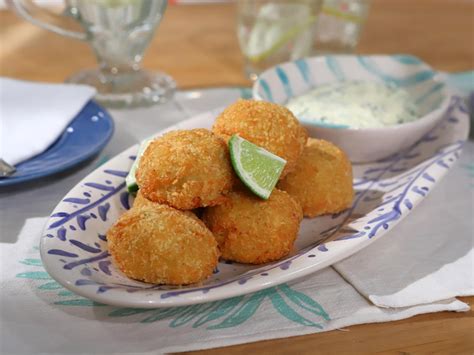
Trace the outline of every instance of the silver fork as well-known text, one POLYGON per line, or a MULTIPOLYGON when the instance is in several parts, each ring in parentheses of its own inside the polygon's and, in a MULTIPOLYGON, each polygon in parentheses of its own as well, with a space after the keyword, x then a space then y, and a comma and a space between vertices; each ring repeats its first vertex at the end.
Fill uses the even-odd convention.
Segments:
POLYGON ((15 167, 12 166, 0 158, 0 178, 3 178, 8 177, 14 174, 16 171, 15 167))

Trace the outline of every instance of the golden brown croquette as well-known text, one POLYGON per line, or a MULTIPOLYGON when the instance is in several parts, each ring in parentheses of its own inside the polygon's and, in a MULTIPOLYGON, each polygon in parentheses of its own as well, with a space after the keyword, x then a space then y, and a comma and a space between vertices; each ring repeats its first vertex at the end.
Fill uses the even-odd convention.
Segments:
POLYGON ((278 188, 287 192, 293 197, 300 202, 305 216, 312 217, 330 213, 335 213, 340 212, 350 207, 354 196, 352 181, 352 167, 350 162, 345 153, 335 145, 325 140, 315 139, 310 138, 296 166, 296 170, 290 173, 283 179, 278 182, 278 188))
POLYGON ((195 129, 191 130, 172 131, 151 142, 141 158, 136 175, 138 185, 144 197, 154 202, 164 203, 176 208, 184 210, 216 205, 222 203, 232 188, 234 177, 226 144, 222 139, 205 129, 195 129))
POLYGON ((123 214, 107 233, 108 247, 114 261, 120 270, 130 278, 156 284, 183 285, 199 282, 210 276, 218 263, 219 253, 215 238, 202 222, 189 212, 180 211, 166 205, 155 204, 151 206, 134 207, 123 214))
POLYGON ((300 223, 303 217, 300 205, 286 192, 274 189, 268 200, 263 200, 244 190, 232 192, 228 201, 221 205, 205 209, 203 219, 217 240, 223 259, 252 264, 260 264, 280 259, 288 254, 292 248, 298 232, 300 223))
POLYGON ((241 137, 273 153, 286 160, 287 163, 282 173, 281 177, 294 170, 297 161, 302 152, 307 140, 307 132, 289 110, 284 107, 270 102, 250 100, 239 100, 226 108, 217 118, 213 126, 213 132, 223 137, 227 141, 232 135, 237 134, 241 137))

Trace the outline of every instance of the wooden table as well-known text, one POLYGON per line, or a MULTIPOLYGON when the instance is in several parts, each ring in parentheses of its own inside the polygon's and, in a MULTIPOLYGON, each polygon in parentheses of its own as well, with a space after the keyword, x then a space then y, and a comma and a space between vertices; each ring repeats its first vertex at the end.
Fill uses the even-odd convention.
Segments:
MULTIPOLYGON (((473 26, 474 20, 474 2, 470 0, 374 0, 371 12, 358 49, 358 53, 408 53, 418 56, 439 70, 452 71, 472 70, 474 66, 473 26)), ((170 6, 163 22, 145 57, 144 64, 146 68, 166 71, 176 79, 180 88, 213 86, 251 85, 242 72, 242 60, 235 35, 235 5, 229 4, 201 5, 170 6)), ((206 354, 238 354, 259 352, 276 354, 291 353, 363 353, 372 352, 395 353, 423 353, 432 352, 461 354, 474 352, 474 312, 456 314, 451 312, 423 315, 396 322, 353 326, 345 332, 337 331, 255 343, 207 351, 206 354)), ((61 37, 40 29, 20 20, 9 11, 0 11, 0 75, 32 80, 60 82, 73 72, 95 65, 95 59, 87 44, 61 37)), ((474 307, 474 296, 460 299, 474 307)))

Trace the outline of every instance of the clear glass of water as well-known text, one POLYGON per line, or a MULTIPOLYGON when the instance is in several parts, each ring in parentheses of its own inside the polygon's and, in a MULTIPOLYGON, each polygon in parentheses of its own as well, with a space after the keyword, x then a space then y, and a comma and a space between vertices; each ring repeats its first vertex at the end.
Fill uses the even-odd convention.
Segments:
POLYGON ((315 32, 315 24, 322 4, 322 0, 238 0, 237 5, 237 35, 239 43, 245 62, 245 71, 251 80, 256 80, 260 72, 279 63, 304 57, 311 54, 315 32))
POLYGON ((313 52, 315 55, 352 53, 357 46, 362 29, 368 15, 370 4, 370 0, 324 0, 324 2, 316 24, 316 33, 314 41, 313 52))
POLYGON ((83 70, 70 77, 67 81, 72 83, 85 84, 96 87, 98 92, 96 100, 109 107, 127 107, 142 106, 164 102, 172 97, 176 87, 174 80, 166 74, 159 72, 151 72, 141 69, 141 64, 144 53, 150 42, 158 25, 161 21, 167 6, 167 0, 66 0, 64 15, 75 20, 80 24, 84 31, 80 32, 72 31, 47 22, 42 22, 37 19, 36 15, 42 11, 35 6, 31 0, 9 0, 19 15, 31 22, 42 27, 60 34, 89 42, 95 54, 99 64, 98 68, 83 70))

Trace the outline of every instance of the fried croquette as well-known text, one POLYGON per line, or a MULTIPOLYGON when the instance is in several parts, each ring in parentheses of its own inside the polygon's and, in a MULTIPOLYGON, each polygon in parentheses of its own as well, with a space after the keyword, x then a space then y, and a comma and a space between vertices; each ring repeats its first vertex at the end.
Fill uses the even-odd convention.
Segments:
POLYGON ((296 166, 296 170, 290 173, 283 179, 278 182, 278 188, 287 192, 293 197, 300 202, 305 216, 312 217, 330 213, 335 213, 340 212, 350 207, 354 196, 352 181, 352 167, 350 162, 345 153, 335 145, 325 140, 315 139, 310 138, 296 166))
MULTIPOLYGON (((148 200, 142 194, 139 189, 134 200, 132 208, 137 208, 145 206, 150 206, 148 207, 157 206, 161 206, 162 204, 148 200)), ((195 219, 201 223, 203 223, 200 217, 204 208, 197 208, 199 209, 189 210, 181 210, 181 212, 195 219)))
POLYGON ((232 189, 234 178, 227 147, 223 140, 206 129, 194 129, 192 130, 172 131, 157 139, 152 141, 142 156, 136 174, 137 182, 141 192, 145 198, 154 202, 164 203, 176 208, 184 210, 216 205, 222 203, 227 195, 232 189))
POLYGON ((300 223, 303 217, 301 207, 290 195, 275 188, 268 200, 263 200, 244 190, 240 190, 232 192, 228 201, 221 205, 204 209, 203 220, 212 232, 217 240, 223 259, 252 264, 260 264, 281 259, 289 253, 297 236, 300 223))
POLYGON ((145 198, 141 192, 139 189, 134 200, 132 208, 137 208, 147 206, 153 206, 157 203, 155 203, 145 198))
POLYGON ((237 134, 241 137, 273 153, 286 160, 287 163, 281 175, 282 178, 289 172, 294 170, 297 161, 303 150, 307 140, 307 132, 289 110, 284 107, 270 102, 250 100, 239 100, 226 108, 217 118, 212 128, 213 132, 221 136, 227 141, 233 134, 237 134))
MULTIPOLYGON (((134 200, 132 208, 137 208, 146 206, 150 207, 157 206, 161 206, 161 204, 156 202, 151 201, 145 198, 139 189, 134 200)), ((200 212, 197 210, 190 211, 186 210, 181 211, 190 217, 194 218, 202 223, 202 222, 196 214, 195 212, 200 212)))
POLYGON ((219 253, 216 241, 213 235, 197 217, 192 217, 190 212, 182 212, 166 205, 154 204, 148 205, 136 206, 123 214, 107 233, 108 247, 113 259, 120 270, 130 278, 156 284, 185 285, 202 281, 212 274, 218 262, 219 253))

